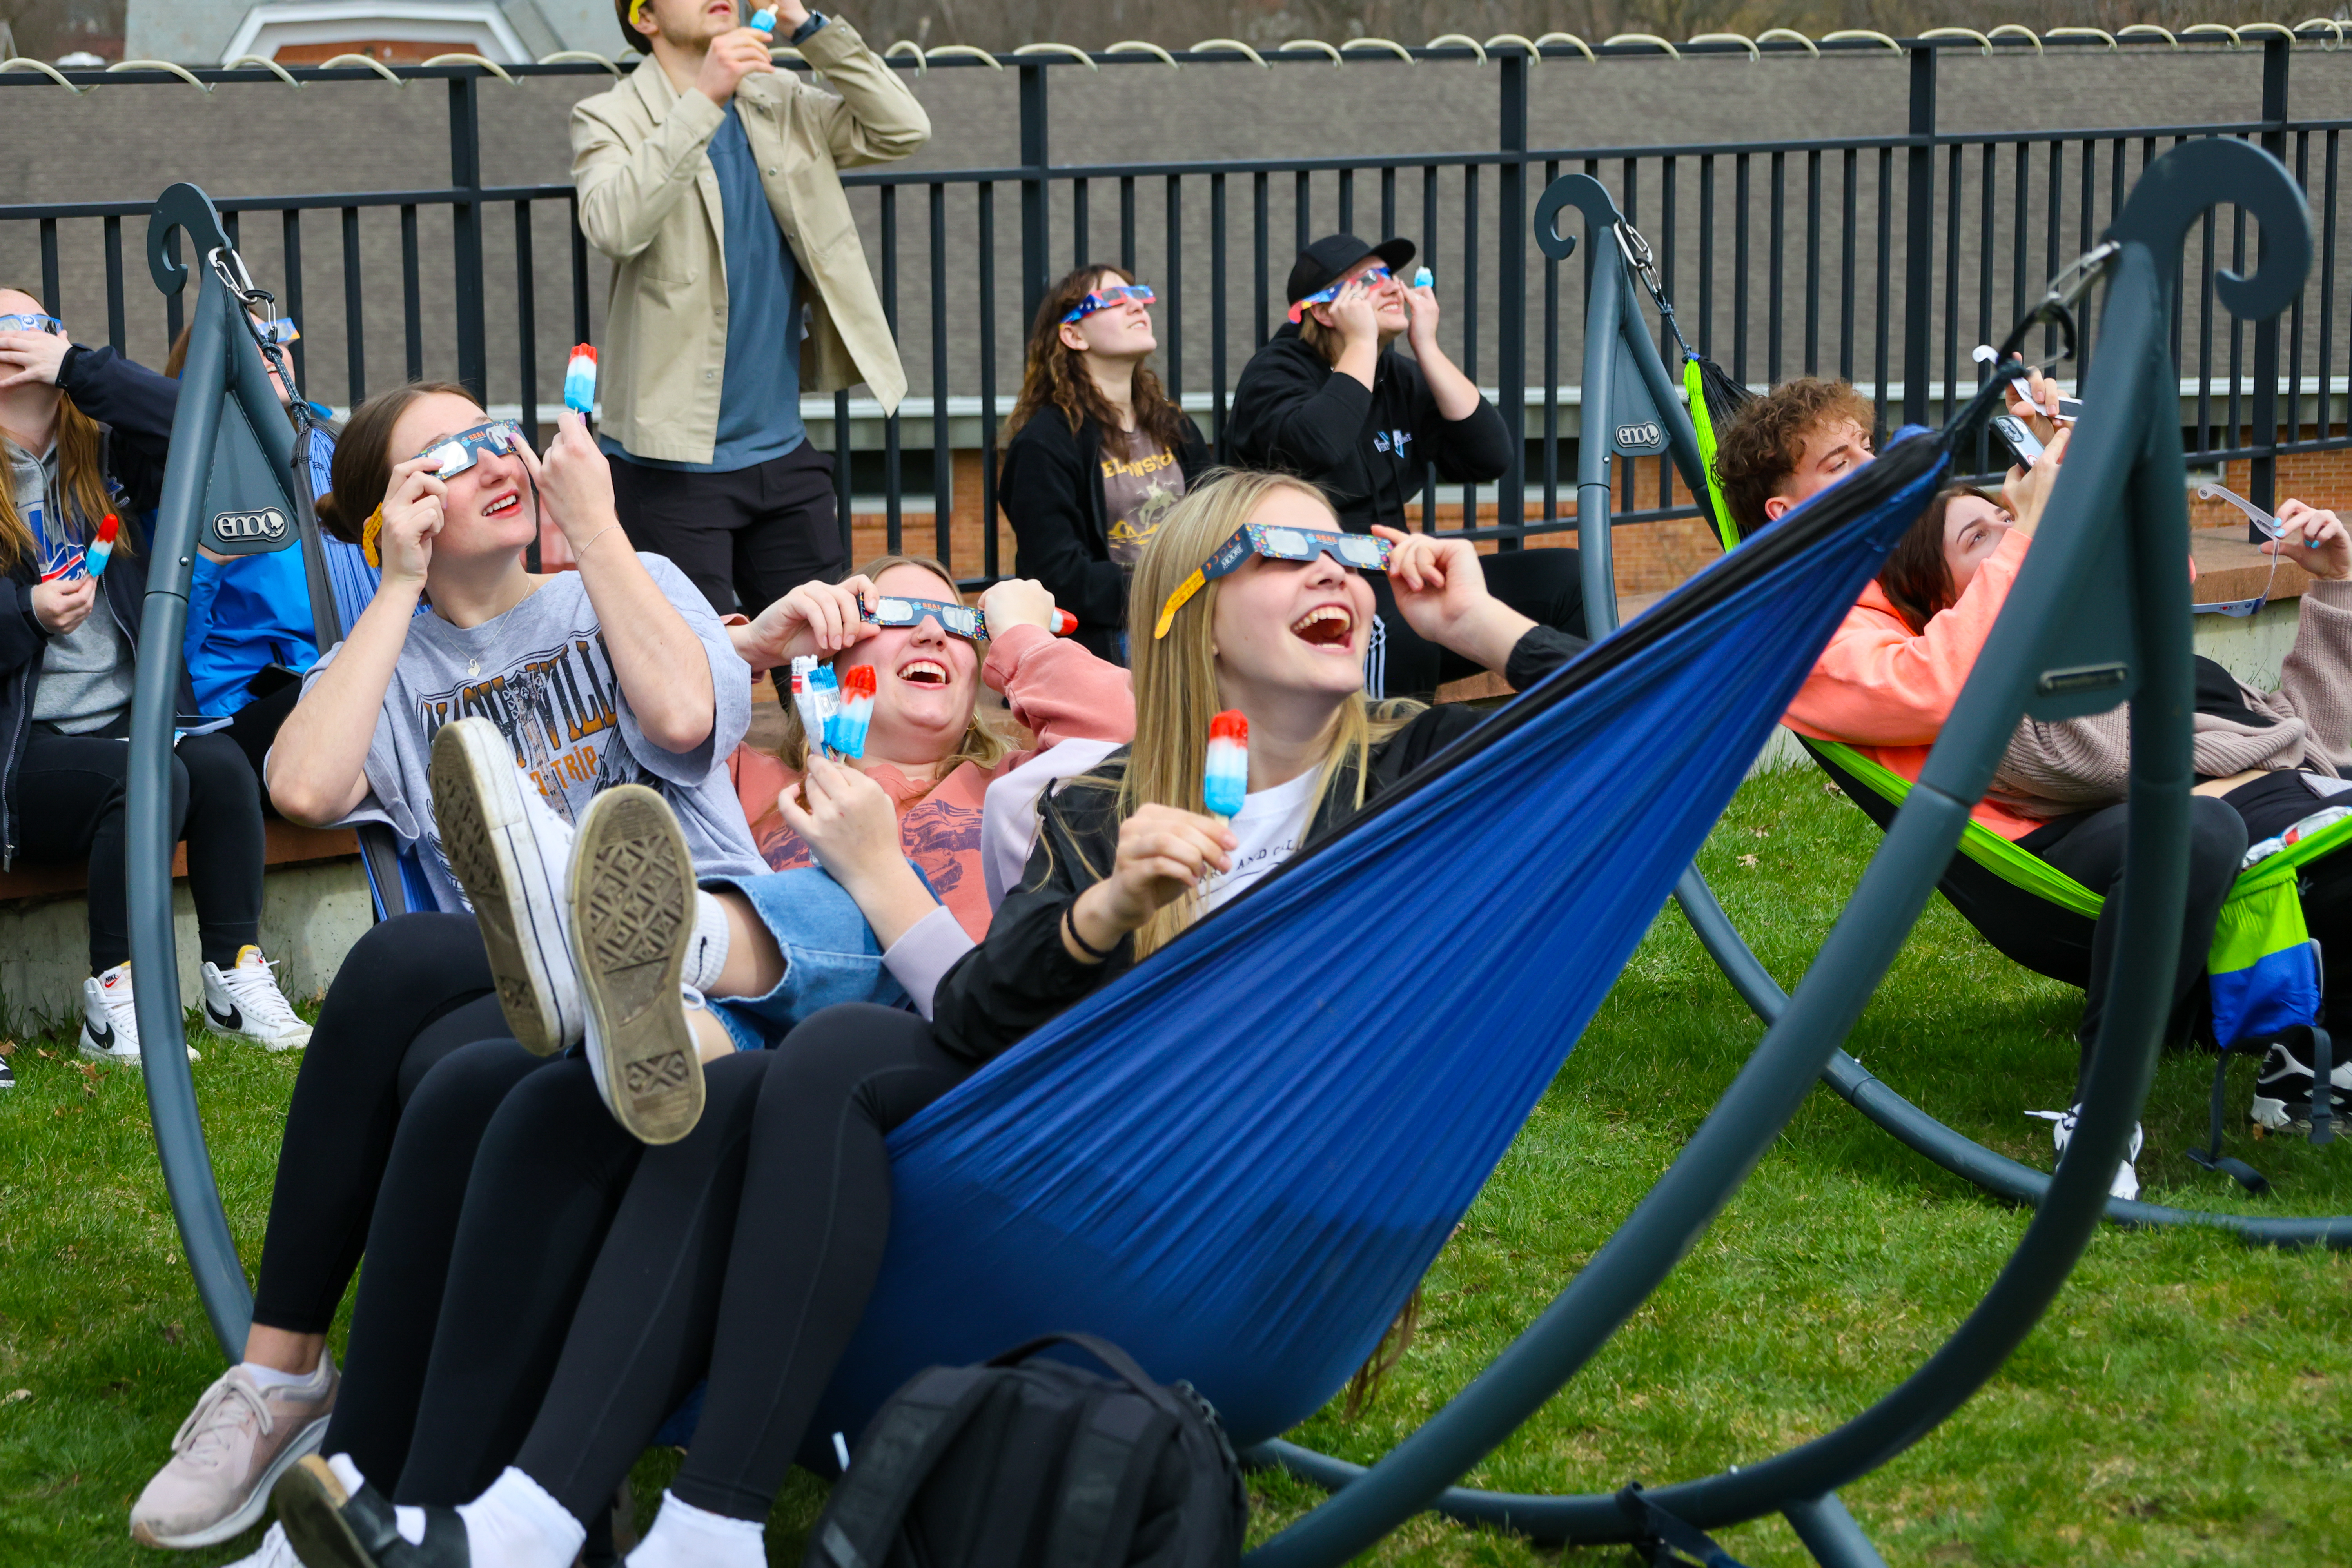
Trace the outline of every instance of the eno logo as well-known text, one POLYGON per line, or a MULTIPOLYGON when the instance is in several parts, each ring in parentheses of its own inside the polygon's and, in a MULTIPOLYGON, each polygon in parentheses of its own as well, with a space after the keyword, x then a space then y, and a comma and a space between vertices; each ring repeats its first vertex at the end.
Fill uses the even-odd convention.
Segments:
POLYGON ((265 541, 280 540, 287 535, 290 524, 284 513, 275 507, 256 511, 218 514, 213 521, 213 533, 222 542, 265 541))
POLYGON ((1654 447, 1662 443, 1663 434, 1661 425, 1653 422, 1624 425, 1618 426, 1615 433, 1615 440, 1619 447, 1639 448, 1654 447))

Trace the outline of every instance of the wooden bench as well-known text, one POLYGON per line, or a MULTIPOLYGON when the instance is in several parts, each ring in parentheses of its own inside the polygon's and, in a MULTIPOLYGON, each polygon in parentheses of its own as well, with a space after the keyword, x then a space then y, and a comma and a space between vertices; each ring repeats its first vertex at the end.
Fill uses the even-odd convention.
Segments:
MULTIPOLYGON (((273 868, 355 858, 359 850, 355 833, 350 828, 316 829, 298 826, 273 816, 265 817, 265 867, 273 868)), ((85 891, 89 883, 87 864, 47 864, 21 867, 0 876, 0 906, 73 895, 85 891)), ((184 846, 175 846, 173 871, 175 879, 187 876, 184 846)))

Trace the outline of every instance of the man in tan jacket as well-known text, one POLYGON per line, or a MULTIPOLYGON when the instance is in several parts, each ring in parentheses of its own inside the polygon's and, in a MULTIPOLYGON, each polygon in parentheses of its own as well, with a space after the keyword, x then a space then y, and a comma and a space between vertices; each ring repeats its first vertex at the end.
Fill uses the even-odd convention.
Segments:
POLYGON ((898 406, 907 382, 836 171, 910 155, 929 140, 924 109, 851 26, 791 0, 775 0, 776 43, 788 39, 835 89, 829 93, 772 66, 770 36, 742 25, 736 0, 614 0, 625 37, 647 58, 625 82, 574 107, 570 128, 581 225, 588 240, 614 262, 602 362, 603 446, 612 459, 620 519, 635 546, 668 556, 721 611, 755 613, 796 584, 846 571, 828 457, 806 440, 799 394, 866 383, 887 412, 898 406))

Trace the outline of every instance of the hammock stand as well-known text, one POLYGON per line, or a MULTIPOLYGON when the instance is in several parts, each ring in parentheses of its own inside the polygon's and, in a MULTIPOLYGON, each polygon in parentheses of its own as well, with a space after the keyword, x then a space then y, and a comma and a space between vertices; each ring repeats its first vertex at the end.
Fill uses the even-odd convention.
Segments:
MULTIPOLYGON (((1695 496, 1711 496, 1687 413, 1665 392, 1666 382, 1637 315, 1625 307, 1632 298, 1629 270, 1612 256, 1618 247, 1601 242, 1622 222, 1605 189, 1584 176, 1568 176, 1548 190, 1537 221, 1538 243, 1567 256, 1566 243, 1547 238, 1549 217, 1564 201, 1584 209, 1594 237, 1594 275, 1587 323, 1584 405, 1588 427, 1613 432, 1630 417, 1663 414, 1677 467, 1695 496), (1613 366, 1591 346, 1621 314, 1628 318, 1616 366, 1631 361, 1642 374, 1641 398, 1629 405, 1611 381, 1613 366), (1591 189, 1562 192, 1572 179, 1585 179, 1591 189)), ((2035 1207, 2046 1201, 2052 1175, 1987 1148, 1915 1105, 1841 1048, 1832 1052, 1822 1080, 1874 1124, 1922 1156, 2000 1198, 2035 1207)), ((2110 1197, 2105 1217, 2129 1226, 2219 1228, 2262 1246, 2352 1247, 2352 1215, 2294 1217, 2247 1215, 2110 1197)), ((1779 1020, 1790 997, 1756 957, 1694 867, 1675 895, 1696 937, 1741 999, 1769 1026, 1779 1020)), ((1605 450, 1580 458, 1579 545, 1587 564, 1581 581, 1589 622, 1597 629, 1617 625, 1613 574, 1607 568, 1610 494, 1605 450)), ((2262 202, 2250 198, 2243 205, 2273 225, 2291 225, 2308 253, 2308 209, 2262 211, 2262 202)), ((1853 785, 1809 742, 1807 754, 1853 796, 1853 785)), ((1737 531, 1717 498, 1717 527, 1729 545, 1737 531)), ((2254 281, 2267 290, 2273 282, 2267 268, 2254 281)), ((2149 167, 2148 176, 2171 161, 2168 157, 2149 167)), ((1580 453, 1593 451, 1588 437, 1580 453)))
MULTIPOLYGON (((1769 1026, 1765 1039, 1679 1158, 1593 1260, 1479 1377, 1377 1465, 1365 1468, 1278 1440, 1251 1453, 1335 1490, 1335 1496, 1252 1554, 1251 1563, 1283 1567, 1344 1561, 1423 1507, 1549 1542, 1604 1543, 1648 1537, 1645 1510, 1624 1496, 1506 1494, 1451 1485, 1535 1412, 1661 1282, 1822 1076, 1867 1111, 1891 1099, 1837 1047, 1911 929, 2021 715, 2075 717, 2134 699, 2132 809, 2115 994, 2132 1019, 2108 1019, 2095 1050, 2077 1133, 2054 1175, 2036 1177, 2034 1219, 1987 1295, 1940 1351, 1878 1403, 1833 1432, 1758 1464, 1639 1494, 1647 1505, 1705 1530, 1780 1511, 1826 1568, 1885 1568, 1834 1490, 1889 1461, 1936 1426, 1990 1378, 2043 1312, 2110 1205, 2104 1188, 2150 1081, 2171 961, 2161 932, 2177 940, 2185 873, 2190 651, 2187 586, 2176 569, 2188 522, 2166 331, 2186 232, 2207 208, 2232 200, 2263 223, 2266 258, 2253 278, 2222 275, 2216 292, 2240 318, 2268 319, 2290 303, 2310 263, 2309 221, 2300 192, 2279 161, 2244 142, 2213 140, 2179 146, 2148 167, 2117 219, 2095 390, 2033 553, 1916 784, 1793 997, 1782 993, 1739 938, 1694 868, 1675 894, 1717 963, 1769 1026), (2128 596, 2077 597, 2075 584, 2127 583, 2128 596), (2079 1142, 2096 1120, 2096 1152, 2079 1142)), ((1588 612, 1604 634, 1615 621, 1608 552, 1608 462, 1620 422, 1612 370, 1630 360, 1681 464, 1696 454, 1611 245, 1619 214, 1597 180, 1570 174, 1547 190, 1535 218, 1538 245, 1557 258, 1573 250, 1556 218, 1569 204, 1583 210, 1594 245, 1584 369, 1585 435, 1580 443, 1579 503, 1588 612)), ((1999 1158, 1928 1122, 1987 1160, 1999 1158)))
MULTIPOLYGON (((2122 217, 2097 404, 2107 417, 2084 429, 2054 502, 2068 526, 2048 530, 2011 595, 2021 633, 1979 664, 1937 751, 1811 971, 1723 1100, 1624 1226, 1526 1333, 1448 1406, 1369 1472, 1275 1442, 1255 1452, 1344 1489, 1251 1555, 1261 1565, 1339 1563, 1432 1504, 1552 1540, 1622 1541, 1647 1534, 1652 1504, 1704 1528, 1782 1510, 1822 1563, 1854 1566, 1880 1562, 1832 1492, 1922 1436, 1990 1376, 2047 1305, 2095 1227, 2107 1179, 2138 1115, 2163 1019, 2154 1001, 2177 942, 2185 868, 2189 673, 2185 584, 2174 570, 2187 521, 2163 336, 2168 276, 2189 225, 2226 192, 2266 219, 2270 255, 2254 279, 2223 279, 2220 292, 2239 313, 2276 313, 2308 264, 2307 231, 2282 226, 2301 202, 2277 162, 2233 142, 2176 149, 2149 172, 2122 217), (2133 823, 2117 962, 2122 981, 2093 1062, 2084 1117, 2017 1253, 1948 1344, 1886 1399, 1836 1432, 1756 1467, 1642 1495, 1647 1499, 1507 1497, 1449 1488, 1582 1365, 1687 1251, 1798 1107, 1897 952, 1940 874, 2021 711, 2065 717, 2137 696, 2133 823), (2130 581, 2134 597, 2100 621, 2053 613, 2090 578, 2130 581)), ((206 483, 223 430, 247 427, 276 470, 291 475, 290 433, 223 285, 203 275, 186 374, 156 535, 133 711, 129 817, 134 963, 170 964, 168 776, 173 697, 197 529, 214 526, 206 483)), ((233 1356, 249 1324, 250 1298, 211 1175, 173 1003, 159 991, 142 998, 141 1030, 156 1043, 147 1085, 162 1163, 200 1296, 221 1345, 233 1356)), ((150 268, 167 292, 185 279, 163 250, 170 230, 185 226, 204 255, 226 249, 211 204, 184 185, 165 195, 150 227, 150 268)), ((1944 455, 1924 437, 1849 484, 1849 494, 1940 471, 1944 455)), ((1549 685, 1567 690, 1581 670, 1621 668, 1639 632, 1560 672, 1549 685)), ((1280 884, 1311 871, 1312 856, 1237 903, 1283 908, 1280 884)), ((1505 733, 1546 703, 1541 691, 1480 731, 1505 733)), ((1400 815, 1387 800, 1359 821, 1400 815)))

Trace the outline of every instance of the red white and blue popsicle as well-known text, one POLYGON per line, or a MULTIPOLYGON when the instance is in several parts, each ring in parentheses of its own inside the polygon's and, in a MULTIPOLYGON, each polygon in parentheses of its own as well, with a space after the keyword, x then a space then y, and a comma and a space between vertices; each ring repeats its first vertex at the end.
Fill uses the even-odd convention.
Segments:
POLYGON ((572 351, 567 365, 563 386, 563 400, 566 407, 587 417, 593 411, 596 395, 597 353, 592 344, 581 343, 572 351))
POLYGON ((763 6, 752 15, 747 26, 772 37, 777 19, 775 10, 769 6, 763 6))
POLYGON ((119 518, 110 512, 104 518, 84 555, 85 574, 93 581, 101 575, 106 567, 119 535, 120 528, 119 518))
POLYGON ((1241 811, 1248 787, 1248 721, 1238 709, 1219 712, 1212 721, 1203 778, 1203 796, 1206 812, 1223 821, 1229 820, 1241 811))
POLYGON ((876 671, 871 665, 857 665, 840 674, 840 706, 837 713, 827 721, 827 737, 831 749, 844 759, 862 759, 874 709, 877 688, 876 671))

